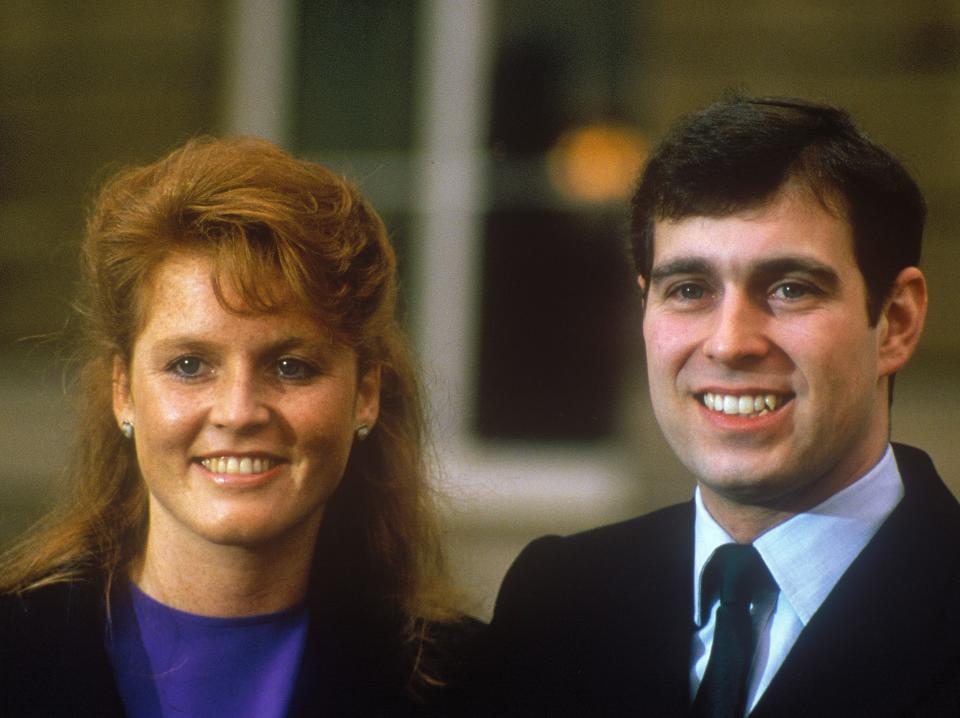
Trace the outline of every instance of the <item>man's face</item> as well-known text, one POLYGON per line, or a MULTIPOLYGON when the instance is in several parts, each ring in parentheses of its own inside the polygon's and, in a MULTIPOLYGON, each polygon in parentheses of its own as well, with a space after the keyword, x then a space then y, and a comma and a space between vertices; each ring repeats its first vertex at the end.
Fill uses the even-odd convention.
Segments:
POLYGON ((857 479, 881 457, 887 440, 886 366, 878 359, 884 318, 874 328, 868 325, 865 283, 855 261, 851 231, 846 219, 827 211, 807 190, 788 185, 765 206, 726 217, 698 217, 656 223, 653 262, 643 322, 652 403, 661 428, 679 458, 698 478, 708 507, 715 502, 768 506, 793 512, 810 507, 857 479))

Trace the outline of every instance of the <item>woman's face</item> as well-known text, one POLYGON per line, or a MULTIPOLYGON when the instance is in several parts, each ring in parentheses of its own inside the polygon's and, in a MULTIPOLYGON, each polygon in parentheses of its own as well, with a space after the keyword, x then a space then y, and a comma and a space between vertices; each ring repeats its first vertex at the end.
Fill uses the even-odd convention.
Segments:
MULTIPOLYGON (((149 542, 174 546, 200 542, 255 548, 276 540, 314 541, 326 503, 341 480, 358 425, 373 426, 378 413, 379 373, 376 369, 358 377, 357 357, 305 312, 290 308, 271 313, 238 314, 227 311, 218 301, 211 284, 213 263, 203 256, 179 255, 161 264, 145 292, 146 323, 135 342, 129 367, 117 362, 114 385, 114 409, 117 420, 134 423, 137 461, 149 492, 149 542)), ((223 289, 230 304, 236 299, 227 283, 223 289)))

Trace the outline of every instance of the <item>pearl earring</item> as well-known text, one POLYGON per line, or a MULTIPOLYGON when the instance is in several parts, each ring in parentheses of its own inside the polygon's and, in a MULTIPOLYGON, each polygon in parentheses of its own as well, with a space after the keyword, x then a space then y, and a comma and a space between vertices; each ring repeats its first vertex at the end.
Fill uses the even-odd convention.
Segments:
POLYGON ((370 428, 365 424, 361 424, 356 430, 355 434, 357 439, 360 441, 364 441, 368 437, 370 433, 370 428))
POLYGON ((125 438, 132 439, 134 434, 134 426, 132 422, 128 420, 121 421, 120 429, 125 438))

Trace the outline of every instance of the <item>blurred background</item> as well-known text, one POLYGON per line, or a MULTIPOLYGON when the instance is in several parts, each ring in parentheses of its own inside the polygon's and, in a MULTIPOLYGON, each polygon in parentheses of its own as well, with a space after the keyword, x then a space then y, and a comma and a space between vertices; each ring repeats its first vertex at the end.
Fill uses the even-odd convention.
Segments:
POLYGON ((627 198, 637 169, 653 143, 679 114, 715 101, 727 87, 759 94, 797 94, 847 107, 869 133, 901 157, 919 180, 931 209, 924 258, 933 301, 920 353, 898 378, 893 438, 926 447, 955 492, 960 493, 960 345, 955 274, 960 270, 960 4, 955 0, 831 0, 744 2, 652 0, 161 0, 0 0, 0 544, 22 530, 54 499, 71 420, 63 386, 63 340, 76 275, 77 245, 88 203, 109 168, 152 160, 195 134, 251 133, 271 138, 296 154, 327 163, 357 182, 385 217, 400 255, 404 318, 421 357, 431 402, 438 486, 445 499, 452 565, 476 614, 488 615, 502 573, 525 542, 544 532, 564 533, 628 517, 690 496, 692 481, 661 440, 646 397, 637 294, 626 253, 627 198))

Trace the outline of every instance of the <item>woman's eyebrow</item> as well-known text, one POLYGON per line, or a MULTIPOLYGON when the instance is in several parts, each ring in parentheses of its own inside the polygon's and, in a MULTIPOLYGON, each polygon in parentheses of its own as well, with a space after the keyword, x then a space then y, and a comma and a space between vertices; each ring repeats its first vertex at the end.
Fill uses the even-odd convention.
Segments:
MULTIPOLYGON (((329 337, 313 337, 294 335, 288 335, 272 340, 268 340, 254 346, 258 353, 280 353, 291 350, 298 349, 320 352, 328 351, 335 346, 335 342, 329 337)), ((164 338, 157 341, 154 346, 159 351, 183 351, 201 353, 215 351, 220 343, 194 335, 184 334, 164 338)))
POLYGON ((161 338, 154 343, 154 349, 162 352, 168 351, 204 352, 213 348, 214 343, 193 335, 180 335, 161 338))

